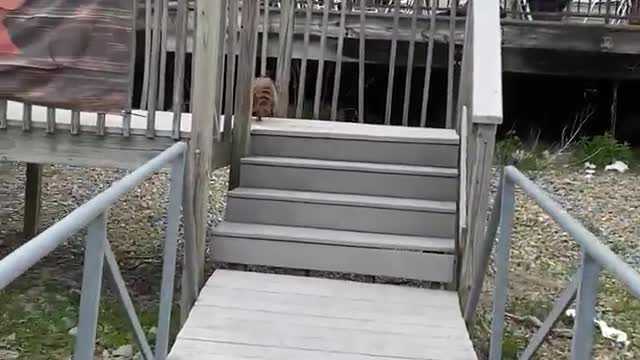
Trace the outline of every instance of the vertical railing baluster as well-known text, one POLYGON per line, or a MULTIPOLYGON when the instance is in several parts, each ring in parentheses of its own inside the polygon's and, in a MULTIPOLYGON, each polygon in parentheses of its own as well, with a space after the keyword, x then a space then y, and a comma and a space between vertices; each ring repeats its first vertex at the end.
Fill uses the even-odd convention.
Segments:
POLYGON ((96 134, 99 136, 104 136, 105 134, 105 130, 106 114, 104 113, 98 113, 97 115, 96 128, 96 134))
POLYGON ((189 9, 188 1, 184 0, 177 2, 176 28, 174 62, 174 72, 172 109, 173 113, 172 130, 172 138, 178 140, 181 136, 181 124, 184 99, 184 90, 185 74, 187 51, 187 38, 189 9))
POLYGON ((303 43, 304 42, 302 58, 301 60, 300 77, 297 96, 295 118, 302 118, 302 115, 305 102, 306 80, 308 56, 310 37, 310 29, 309 29, 312 19, 312 14, 313 0, 307 0, 306 16, 305 19, 303 43))
POLYGON ((365 47, 366 41, 365 34, 366 30, 365 25, 365 18, 366 0, 360 0, 360 31, 359 44, 358 67, 358 123, 365 123, 365 97, 364 93, 365 89, 365 47))
POLYGON ((434 38, 436 33, 436 16, 437 0, 431 0, 430 7, 430 23, 428 39, 427 51, 424 82, 423 89, 423 95, 420 119, 420 127, 425 127, 429 100, 430 85, 435 42, 434 38))
POLYGON ((75 347, 74 359, 79 360, 90 360, 94 359, 94 355, 100 299, 102 284, 103 267, 105 250, 104 245, 107 239, 106 218, 106 214, 104 213, 97 217, 88 225, 85 246, 82 286, 79 313, 79 317, 75 347))
POLYGON ((515 202, 515 187, 513 182, 505 173, 503 180, 503 187, 501 201, 499 232, 499 240, 497 247, 495 258, 495 263, 496 269, 494 299, 492 312, 490 350, 489 360, 502 360, 502 347, 504 327, 505 310, 507 301, 509 261, 511 246, 511 239, 513 227, 514 210, 515 202))
POLYGON ((407 62, 407 67, 405 79, 404 103, 403 103, 402 126, 409 126, 409 110, 411 94, 412 78, 414 58, 415 48, 415 42, 417 27, 417 17, 419 10, 419 1, 415 0, 414 3, 413 12, 411 20, 411 37, 409 41, 409 46, 407 62))
POLYGON ((0 100, 0 129, 6 129, 8 125, 7 116, 7 112, 8 104, 7 100, 0 100))
POLYGON ((71 135, 78 135, 80 132, 80 119, 81 115, 79 111, 73 110, 71 113, 71 118, 70 131, 71 135))
POLYGON ((178 232, 180 217, 180 211, 182 200, 183 181, 184 175, 184 154, 172 162, 169 202, 167 213, 167 224, 165 232, 165 241, 160 300, 158 322, 158 327, 155 350, 156 360, 165 360, 167 356, 170 331, 172 303, 173 304, 174 281, 176 265, 177 245, 178 232))
POLYGON ((47 112, 46 119, 47 123, 46 132, 50 134, 51 134, 55 133, 56 129, 56 109, 52 107, 47 107, 47 112))
POLYGON ((344 44, 346 29, 345 30, 346 14, 347 5, 343 2, 341 5, 340 20, 339 27, 340 31, 339 35, 334 76, 334 80, 331 104, 330 120, 335 121, 337 117, 338 101, 340 90, 341 81, 342 63, 344 44))
POLYGON ((599 283, 599 276, 601 269, 600 265, 591 257, 585 252, 583 252, 582 265, 582 271, 577 296, 577 303, 576 314, 574 322, 574 332, 571 349, 571 359, 575 360, 590 359, 593 345, 593 338, 594 320, 596 312, 597 298, 599 283))
POLYGON ((450 0, 449 34, 448 50, 447 85, 446 114, 445 124, 448 129, 453 128, 454 94, 454 81, 455 59, 455 44, 456 24, 457 2, 456 0, 450 0))
POLYGON ((393 93, 396 63, 396 59, 398 42, 399 22, 400 4, 400 0, 395 0, 394 2, 392 35, 389 62, 388 78, 387 82, 386 99, 384 121, 385 125, 391 125, 391 115, 393 103, 393 93))
POLYGON ((24 103, 23 108, 23 130, 26 131, 30 131, 32 126, 32 105, 27 103, 24 103))
POLYGON ((318 61, 318 66, 316 76, 313 110, 313 119, 318 120, 320 115, 320 109, 322 97, 323 80, 325 60, 328 21, 329 11, 329 7, 331 6, 332 0, 327 0, 323 5, 322 29, 320 43, 320 57, 318 61))
MULTIPOLYGON (((269 31, 269 11, 270 13, 269 4, 269 0, 264 0, 263 25, 262 31, 261 46, 261 62, 260 75, 264 77, 266 76, 267 66, 268 52, 267 54, 269 31)), ((258 11, 258 18, 260 14, 258 11)))

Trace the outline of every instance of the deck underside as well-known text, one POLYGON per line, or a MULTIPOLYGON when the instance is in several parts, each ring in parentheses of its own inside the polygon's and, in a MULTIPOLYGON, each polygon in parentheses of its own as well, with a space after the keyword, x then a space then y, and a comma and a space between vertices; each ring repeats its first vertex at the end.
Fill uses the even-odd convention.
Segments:
POLYGON ((323 360, 466 359, 477 359, 463 321, 455 292, 412 288, 390 285, 360 283, 348 281, 222 270, 217 270, 208 281, 182 330, 179 334, 169 357, 170 360, 260 359, 279 360, 290 359, 323 360))

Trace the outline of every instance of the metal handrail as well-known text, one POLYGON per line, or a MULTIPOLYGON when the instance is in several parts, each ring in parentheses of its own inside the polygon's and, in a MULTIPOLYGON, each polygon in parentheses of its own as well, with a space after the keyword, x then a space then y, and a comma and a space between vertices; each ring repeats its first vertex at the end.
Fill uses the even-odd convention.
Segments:
POLYGON ((112 184, 109 188, 81 206, 31 240, 0 260, 0 291, 38 262, 79 231, 86 227, 87 231, 77 337, 74 355, 74 360, 92 360, 94 356, 98 311, 101 293, 103 266, 105 260, 115 286, 120 301, 126 312, 137 343, 145 360, 165 360, 168 351, 169 329, 173 294, 179 220, 182 198, 183 178, 187 145, 183 142, 179 142, 167 149, 120 180, 112 184), (136 313, 107 238, 107 210, 124 195, 157 171, 171 164, 171 177, 163 262, 163 271, 160 300, 158 327, 154 357, 136 313))
POLYGON ((515 202, 515 190, 516 186, 526 193, 580 245, 582 250, 581 266, 573 279, 557 299, 551 311, 520 357, 520 359, 530 359, 542 343, 566 308, 577 298, 577 306, 571 350, 571 359, 590 359, 593 343, 593 323, 598 290, 598 279, 600 272, 604 269, 625 286, 635 297, 640 298, 640 274, 611 250, 543 190, 512 165, 504 168, 500 186, 485 238, 480 260, 474 270, 475 274, 474 281, 464 314, 467 324, 471 322, 477 305, 487 267, 498 229, 499 233, 495 256, 496 274, 491 326, 490 359, 495 360, 501 359, 505 312, 507 298, 509 261, 515 202))

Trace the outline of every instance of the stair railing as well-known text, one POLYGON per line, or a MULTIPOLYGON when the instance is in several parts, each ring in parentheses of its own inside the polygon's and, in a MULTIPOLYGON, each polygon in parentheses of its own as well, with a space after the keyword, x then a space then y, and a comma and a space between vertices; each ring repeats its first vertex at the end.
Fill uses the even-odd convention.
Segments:
POLYGON ((604 269, 624 285, 635 297, 640 298, 640 274, 611 250, 543 190, 512 165, 504 168, 482 247, 481 259, 474 270, 475 276, 469 299, 465 306, 464 315, 467 325, 472 323, 497 233, 499 233, 494 260, 496 269, 493 302, 489 360, 502 360, 502 352, 505 312, 507 300, 509 263, 515 204, 515 192, 516 186, 524 193, 531 197, 550 217, 580 245, 582 252, 581 263, 578 270, 566 288, 560 293, 548 315, 519 358, 523 360, 531 359, 549 334, 559 318, 577 297, 577 302, 571 346, 571 359, 590 359, 593 345, 593 334, 600 274, 604 269))
POLYGON ((467 10, 463 54, 458 96, 456 128, 460 136, 461 141, 459 163, 460 175, 458 240, 457 244, 458 258, 458 285, 463 303, 471 286, 473 275, 472 271, 478 258, 478 245, 484 230, 489 198, 489 186, 497 126, 502 123, 502 69, 500 11, 498 1, 470 0, 467 10))
POLYGON ((167 358, 174 285, 178 230, 182 200, 183 179, 185 160, 186 143, 180 142, 175 144, 114 184, 106 190, 84 204, 28 242, 0 260, 0 291, 71 237, 86 227, 87 231, 85 246, 78 328, 75 345, 74 360, 93 360, 94 356, 103 270, 105 262, 120 302, 125 311, 144 360, 163 360, 167 358), (125 194, 167 165, 171 165, 171 177, 164 252, 158 323, 155 348, 155 357, 147 340, 107 237, 107 221, 109 208, 125 194))

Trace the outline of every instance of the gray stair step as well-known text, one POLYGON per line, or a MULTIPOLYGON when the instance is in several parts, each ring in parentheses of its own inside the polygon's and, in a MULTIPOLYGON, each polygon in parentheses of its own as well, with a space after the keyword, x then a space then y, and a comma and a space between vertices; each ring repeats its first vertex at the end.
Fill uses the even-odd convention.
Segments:
POLYGON ((251 154, 257 156, 292 157, 313 159, 426 166, 457 168, 459 139, 454 130, 399 127, 322 121, 298 120, 265 120, 261 123, 254 124, 251 134, 251 154))
POLYGON ((299 190, 304 191, 325 192, 425 199, 447 201, 456 201, 458 192, 458 171, 454 168, 433 167, 354 162, 292 158, 254 156, 242 159, 242 165, 240 186, 247 187, 299 190))
POLYGON ((456 202, 451 202, 345 194, 254 188, 238 188, 229 192, 226 219, 231 222, 236 222, 321 228, 339 230, 362 231, 377 233, 450 238, 455 234, 456 202))
POLYGON ((389 142, 405 142, 418 143, 458 145, 459 137, 455 130, 438 128, 423 128, 355 123, 315 120, 291 119, 269 119, 252 123, 252 134, 261 135, 273 135, 299 137, 307 137, 331 139, 342 139, 389 142))
POLYGON ((215 228, 212 252, 214 260, 224 262, 343 272, 417 279, 447 283, 452 281, 454 265, 454 243, 453 239, 385 235, 359 232, 328 230, 311 228, 242 223, 224 222, 215 228))

